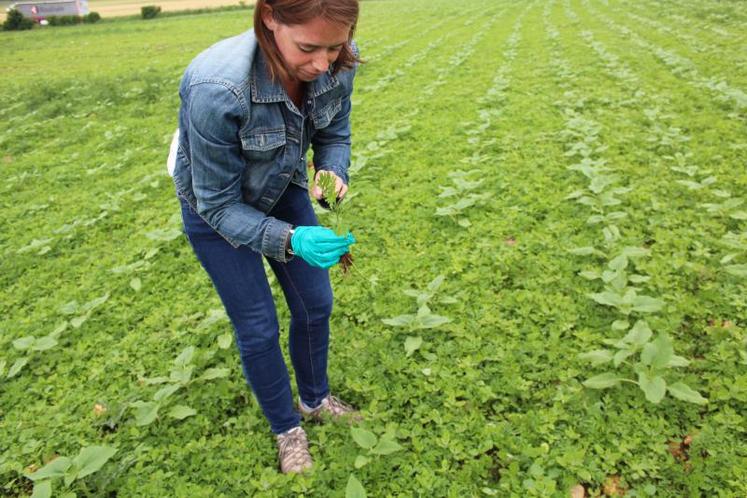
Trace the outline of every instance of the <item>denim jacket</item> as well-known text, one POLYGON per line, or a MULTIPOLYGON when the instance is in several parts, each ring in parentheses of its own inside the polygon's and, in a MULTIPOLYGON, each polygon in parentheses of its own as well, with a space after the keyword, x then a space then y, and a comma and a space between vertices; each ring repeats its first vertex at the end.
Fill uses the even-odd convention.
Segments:
POLYGON ((250 30, 240 35, 220 41, 197 56, 188 67, 181 81, 179 93, 181 100, 173 173, 176 190, 203 219, 234 247, 245 245, 267 256, 283 262, 288 260, 285 249, 292 225, 267 215, 284 192, 297 169, 306 167, 306 151, 312 146, 316 170, 331 170, 347 184, 351 145, 350 100, 355 70, 342 71, 333 76, 331 69, 308 84, 303 108, 308 114, 300 112, 289 98, 281 84, 270 79, 266 60, 258 46, 254 33, 250 30))

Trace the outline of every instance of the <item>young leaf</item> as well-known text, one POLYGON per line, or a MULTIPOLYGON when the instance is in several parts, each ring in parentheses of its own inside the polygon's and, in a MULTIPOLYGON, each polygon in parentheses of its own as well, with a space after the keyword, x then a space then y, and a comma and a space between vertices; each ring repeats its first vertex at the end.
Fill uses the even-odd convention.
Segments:
POLYGON ((654 341, 646 343, 641 354, 641 360, 643 364, 655 369, 661 369, 667 367, 674 354, 673 348, 670 339, 665 334, 660 334, 654 341))
POLYGON ((130 406, 136 409, 135 413, 136 425, 143 426, 151 424, 157 417, 159 408, 159 404, 155 402, 149 402, 138 401, 130 403, 130 406))
POLYGON ((628 349, 619 349, 615 354, 613 360, 613 364, 616 368, 630 356, 634 354, 635 351, 628 349))
POLYGON ((667 389, 672 396, 680 400, 698 404, 705 404, 709 401, 699 393, 691 388, 687 385, 681 382, 680 382, 667 386, 667 389))
POLYGON ((36 339, 32 336, 26 336, 21 338, 20 338, 13 341, 12 344, 15 349, 19 351, 24 351, 29 349, 34 343, 36 339))
POLYGON ((231 371, 227 368, 210 368, 205 370, 199 378, 202 380, 210 380, 220 378, 224 378, 228 376, 231 371))
POLYGON ((183 405, 175 405, 169 410, 168 415, 173 418, 180 420, 196 414, 196 410, 190 407, 183 405))
POLYGON ((663 398, 666 392, 666 381, 660 376, 649 377, 646 372, 642 371, 638 373, 638 378, 639 386, 643 391, 647 400, 657 405, 663 398))
POLYGON ((359 469, 366 465, 366 464, 370 462, 369 458, 363 455, 358 455, 355 460, 354 465, 355 469, 359 469))
POLYGON ((654 298, 647 296, 636 296, 633 300, 633 311, 644 313, 652 313, 660 311, 664 306, 664 301, 654 298))
POLYGON ((12 378, 16 376, 24 366, 29 362, 29 358, 27 357, 17 359, 14 363, 10 368, 7 375, 7 378, 12 378))
POLYGON ((118 450, 115 448, 103 446, 93 446, 82 448, 73 461, 74 466, 78 469, 76 478, 79 479, 91 474, 99 470, 118 450))
POLYGON ((194 346, 189 346, 182 351, 177 357, 174 361, 174 365, 178 366, 182 366, 190 363, 194 354, 195 350, 194 346))
POLYGON ((418 328, 423 328, 427 329, 434 328, 438 327, 451 321, 451 319, 446 317, 434 314, 429 314, 419 318, 419 324, 418 328))
POLYGON ((49 462, 42 468, 31 474, 25 474, 30 480, 35 481, 60 477, 69 469, 72 464, 71 458, 60 456, 49 462))
POLYGON ((629 332, 622 340, 626 343, 635 345, 640 347, 647 343, 653 334, 646 321, 642 320, 638 320, 629 332))
POLYGON ((590 378, 583 382, 583 385, 588 388, 595 389, 603 389, 616 386, 622 379, 616 374, 612 372, 607 372, 590 378))
POLYGON ((415 316, 411 314, 400 315, 395 317, 386 319, 382 319, 382 322, 388 325, 395 326, 406 326, 411 324, 414 320, 415 316))
POLYGON ((377 445, 371 450, 373 454, 382 455, 388 455, 395 452, 399 451, 403 449, 397 442, 391 439, 384 437, 382 437, 377 445))
POLYGON ((33 492, 30 498, 51 498, 52 494, 52 483, 51 479, 47 479, 35 483, 33 488, 33 492))
POLYGON ((346 487, 346 491, 345 498, 366 498, 366 493, 362 485, 358 479, 351 473, 346 487))
POLYGON ((608 362, 612 360, 613 356, 612 352, 608 350, 595 350, 588 352, 579 354, 578 358, 584 361, 588 361, 592 363, 592 366, 600 365, 608 362))
POLYGON ((58 344, 56 340, 48 335, 40 338, 35 341, 31 349, 35 351, 44 351, 52 348, 58 344))
POLYGON ((351 430, 351 434, 355 442, 361 447, 365 449, 370 449, 374 447, 377 443, 377 439, 376 435, 369 431, 360 428, 352 427, 351 430))
POLYGON ((154 401, 160 401, 169 397, 178 390, 181 386, 178 384, 170 384, 160 389, 155 393, 153 397, 154 401))
POLYGON ((421 336, 417 336, 419 337, 414 337, 408 336, 405 341, 405 345, 406 357, 410 357, 415 351, 421 347, 423 341, 421 336))
POLYGON ((218 337, 218 345, 220 349, 228 349, 231 345, 233 340, 233 336, 231 332, 228 332, 218 337))

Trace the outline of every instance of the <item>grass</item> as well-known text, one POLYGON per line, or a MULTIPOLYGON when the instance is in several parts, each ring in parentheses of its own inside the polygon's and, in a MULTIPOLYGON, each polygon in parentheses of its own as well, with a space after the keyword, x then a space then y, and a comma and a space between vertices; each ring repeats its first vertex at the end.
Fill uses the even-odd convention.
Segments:
MULTIPOLYGON (((364 2, 357 39, 367 63, 357 73, 353 115, 355 172, 350 176, 353 201, 345 214, 356 237, 356 271, 346 277, 332 269, 335 294, 329 374, 333 392, 361 407, 367 419, 360 427, 403 448, 383 457, 361 447, 347 426, 307 425, 317 470, 306 479, 278 475, 274 442, 242 375, 221 304, 180 230, 178 207, 164 163, 178 108, 177 82, 189 61, 210 44, 247 29, 250 20, 230 12, 1 34, 6 78, 0 92, 0 252, 0 366, 0 487, 4 496, 29 496, 32 484, 23 473, 89 445, 118 447, 113 460, 72 488, 80 496, 299 496, 342 496, 352 474, 372 496, 565 496, 574 484, 593 495, 624 496, 744 496, 747 474, 744 413, 747 396, 744 278, 725 271, 728 265, 746 264, 747 252, 724 242, 746 230, 740 209, 711 213, 705 205, 744 198, 747 186, 743 165, 745 112, 735 90, 747 88, 743 53, 730 49, 744 40, 744 20, 719 3, 671 2, 662 14, 655 2, 585 1, 521 3, 469 0, 458 5, 446 1, 405 0, 397 2, 364 2), (605 268, 606 259, 571 255, 569 249, 591 245, 611 252, 625 245, 650 248, 651 255, 634 264, 635 272, 651 278, 639 290, 666 303, 659 312, 631 314, 671 337, 676 352, 691 361, 666 380, 686 382, 710 400, 701 406, 666 397, 656 405, 634 384, 596 392, 582 382, 612 367, 595 367, 576 358, 623 334, 609 329, 620 313, 587 297, 603 288, 578 273, 605 268), (606 247, 601 226, 586 223, 593 210, 565 197, 589 184, 583 175, 567 168, 580 159, 568 153, 579 139, 596 145, 594 152, 630 191, 621 197, 620 239, 606 247), (157 388, 142 379, 168 375, 178 354, 194 346, 196 376, 208 368, 227 368, 230 375, 177 391, 172 402, 193 407, 197 413, 179 422, 163 414, 152 424, 138 427, 130 402, 151 399, 157 388), (486 195, 482 206, 465 209, 466 228, 435 212, 455 200, 439 196, 455 170, 474 170, 475 192, 486 195), (381 320, 414 313, 418 306, 401 291, 424 288, 440 274, 445 279, 429 307, 451 322, 424 329, 389 326, 381 320), (67 323, 51 350, 29 353, 13 346, 19 338, 44 335, 67 323), (574 116, 598 125, 597 135, 574 136, 574 116), (88 316, 74 307, 108 295, 88 316), (24 356, 31 358, 15 377, 6 378, 10 366, 24 356), (685 183, 710 177, 716 181, 696 190, 685 183), (355 457, 365 454, 372 460, 357 469, 355 457)), ((289 314, 273 282, 284 339, 289 314)))

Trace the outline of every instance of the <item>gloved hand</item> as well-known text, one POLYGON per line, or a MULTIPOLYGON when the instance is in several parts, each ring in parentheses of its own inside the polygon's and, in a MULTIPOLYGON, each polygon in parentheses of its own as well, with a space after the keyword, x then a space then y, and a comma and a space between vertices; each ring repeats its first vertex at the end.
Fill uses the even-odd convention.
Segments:
POLYGON ((341 256, 349 251, 349 246, 355 243, 355 238, 350 232, 345 236, 339 236, 331 229, 319 226, 300 226, 295 228, 294 232, 291 238, 291 247, 294 254, 300 257, 313 267, 328 268, 339 262, 341 256))

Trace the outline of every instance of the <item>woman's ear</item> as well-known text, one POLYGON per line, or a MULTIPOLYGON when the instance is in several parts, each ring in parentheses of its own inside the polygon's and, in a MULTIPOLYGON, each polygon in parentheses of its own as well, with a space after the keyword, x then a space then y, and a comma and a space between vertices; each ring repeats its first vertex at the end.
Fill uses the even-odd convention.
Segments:
POLYGON ((262 9, 261 16, 263 23, 267 29, 274 32, 278 24, 276 20, 274 19, 273 14, 272 7, 266 4, 264 4, 262 9))

